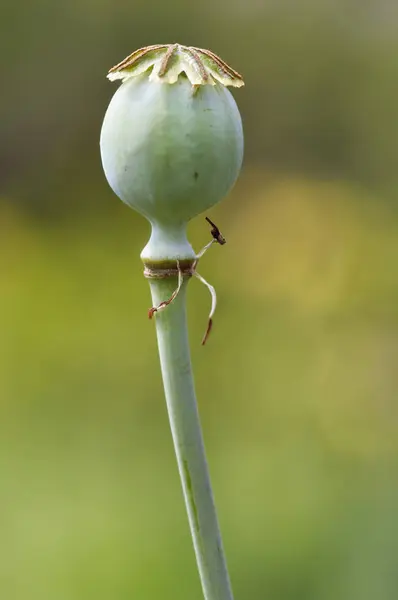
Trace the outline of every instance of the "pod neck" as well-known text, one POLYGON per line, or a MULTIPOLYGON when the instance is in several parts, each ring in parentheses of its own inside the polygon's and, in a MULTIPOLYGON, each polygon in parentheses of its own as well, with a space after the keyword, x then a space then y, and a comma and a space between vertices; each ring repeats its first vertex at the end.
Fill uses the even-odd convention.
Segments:
POLYGON ((182 267, 187 267, 195 262, 197 256, 187 238, 187 223, 171 224, 160 224, 155 222, 151 222, 152 229, 150 239, 140 255, 145 267, 152 269, 175 268, 178 261, 182 267))

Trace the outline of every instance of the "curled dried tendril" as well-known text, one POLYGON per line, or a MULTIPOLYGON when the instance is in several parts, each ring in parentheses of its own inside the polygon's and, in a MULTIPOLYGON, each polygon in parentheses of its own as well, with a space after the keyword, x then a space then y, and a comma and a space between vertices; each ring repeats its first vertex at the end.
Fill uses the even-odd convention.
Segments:
MULTIPOLYGON (((204 246, 200 252, 196 255, 196 259, 191 268, 188 274, 195 277, 208 288, 211 295, 212 302, 208 320, 208 324, 204 335, 202 339, 202 345, 205 345, 213 325, 213 318, 217 304, 217 295, 214 287, 210 284, 196 271, 196 267, 199 260, 211 246, 215 243, 223 245, 227 242, 216 225, 206 216, 206 219, 212 227, 211 232, 213 239, 204 246)), ((176 298, 181 288, 183 282, 184 274, 180 266, 180 263, 177 259, 178 283, 176 288, 173 292, 170 297, 156 306, 151 307, 148 312, 149 319, 152 319, 155 314, 167 308, 176 298)))

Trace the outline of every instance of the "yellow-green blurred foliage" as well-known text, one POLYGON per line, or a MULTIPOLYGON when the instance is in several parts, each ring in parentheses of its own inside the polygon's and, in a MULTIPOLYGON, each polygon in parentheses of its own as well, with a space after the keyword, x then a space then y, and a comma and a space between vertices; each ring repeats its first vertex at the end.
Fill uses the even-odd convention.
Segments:
MULTIPOLYGON (((210 300, 203 286, 192 280, 189 297, 190 329, 197 389, 212 477, 236 600, 396 600, 398 592, 398 217, 397 205, 398 107, 398 7, 392 2, 218 0, 198 3, 90 0, 64 2, 4 0, 0 28, 2 72, 0 156, 0 594, 1 600, 96 600, 141 599, 200 600, 201 594, 164 405, 153 324, 145 316, 151 299, 138 256, 149 235, 148 225, 113 196, 102 174, 98 149, 99 130, 106 105, 116 88, 103 77, 108 68, 136 48, 146 44, 174 41, 211 48, 245 75, 247 87, 236 93, 246 132, 246 160, 243 175, 229 198, 210 213, 228 240, 226 247, 214 246, 202 260, 200 271, 218 289, 219 303, 214 330, 206 348, 200 346, 210 300)), ((209 238, 208 226, 201 217, 190 226, 190 237, 198 250, 209 238)))

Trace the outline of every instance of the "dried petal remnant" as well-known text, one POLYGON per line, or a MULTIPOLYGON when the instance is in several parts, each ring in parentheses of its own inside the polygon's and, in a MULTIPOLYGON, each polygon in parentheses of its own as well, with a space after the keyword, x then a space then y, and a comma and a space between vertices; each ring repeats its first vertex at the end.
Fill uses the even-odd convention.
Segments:
POLYGON ((110 69, 107 77, 111 80, 125 80, 131 77, 139 75, 151 69, 149 79, 170 84, 175 83, 181 73, 185 73, 192 85, 214 85, 218 82, 225 86, 242 87, 244 83, 241 75, 230 67, 220 58, 209 50, 192 47, 183 46, 179 44, 169 44, 165 45, 154 45, 139 49, 135 51, 118 64, 110 69))

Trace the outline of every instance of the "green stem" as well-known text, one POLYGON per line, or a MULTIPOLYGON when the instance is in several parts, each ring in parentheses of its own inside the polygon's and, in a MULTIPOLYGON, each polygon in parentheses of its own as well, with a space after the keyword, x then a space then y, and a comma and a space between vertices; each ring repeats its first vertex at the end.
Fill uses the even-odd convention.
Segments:
MULTIPOLYGON (((186 321, 186 290, 189 279, 185 278, 179 294, 170 306, 156 314, 156 327, 161 367, 168 411, 174 444, 197 562, 205 600, 233 600, 210 481, 194 388, 186 321)), ((154 307, 169 298, 177 285, 177 278, 172 277, 158 280, 149 279, 154 307)))

